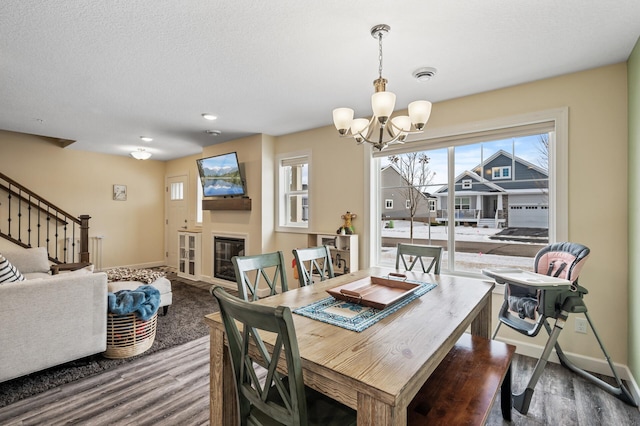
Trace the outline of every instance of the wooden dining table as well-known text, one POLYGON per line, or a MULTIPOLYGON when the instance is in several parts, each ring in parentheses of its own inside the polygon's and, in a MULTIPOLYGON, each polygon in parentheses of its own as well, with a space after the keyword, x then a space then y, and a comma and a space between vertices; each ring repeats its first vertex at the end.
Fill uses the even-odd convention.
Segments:
MULTIPOLYGON (((464 332, 470 328, 471 334, 489 338, 491 317, 491 295, 494 285, 493 281, 456 276, 403 272, 411 280, 437 283, 436 287, 361 332, 357 332, 300 315, 294 314, 294 322, 306 385, 356 410, 358 425, 406 425, 408 404, 464 332)), ((205 321, 210 327, 210 425, 239 425, 233 372, 224 337, 224 329, 219 312, 205 316, 205 321)), ((372 276, 383 277, 396 270, 388 268, 372 267, 289 291, 253 302, 271 306, 286 305, 293 310, 327 297, 327 289, 372 276)), ((265 343, 274 344, 265 336, 265 343)))

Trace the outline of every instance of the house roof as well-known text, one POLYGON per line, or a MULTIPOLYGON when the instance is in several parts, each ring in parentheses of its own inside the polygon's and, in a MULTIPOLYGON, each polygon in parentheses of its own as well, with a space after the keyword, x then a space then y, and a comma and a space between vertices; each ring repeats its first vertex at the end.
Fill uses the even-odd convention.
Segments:
MULTIPOLYGON (((456 193, 460 192, 477 194, 491 192, 515 193, 517 192, 522 193, 531 190, 539 191, 544 189, 548 186, 548 182, 541 186, 542 182, 534 179, 548 178, 548 172, 543 168, 501 149, 476 166, 472 168, 472 171, 466 170, 455 177, 456 193), (509 164, 516 163, 516 170, 512 171, 516 180, 498 180, 484 179, 480 176, 483 170, 491 170, 493 166, 502 158, 500 157, 509 159, 509 164), (519 165, 528 171, 527 179, 517 179, 523 174, 517 170, 519 165), (471 189, 463 189, 463 181, 470 178, 473 182, 471 189)), ((445 185, 435 191, 434 195, 447 193, 449 188, 445 185)))

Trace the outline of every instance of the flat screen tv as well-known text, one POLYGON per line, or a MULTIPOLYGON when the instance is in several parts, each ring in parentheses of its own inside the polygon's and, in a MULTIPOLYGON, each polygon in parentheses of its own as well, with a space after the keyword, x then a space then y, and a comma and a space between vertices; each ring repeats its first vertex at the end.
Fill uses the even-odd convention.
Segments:
POLYGON ((203 188, 203 197, 216 197, 245 196, 244 180, 239 165, 236 152, 230 153, 196 160, 203 188))

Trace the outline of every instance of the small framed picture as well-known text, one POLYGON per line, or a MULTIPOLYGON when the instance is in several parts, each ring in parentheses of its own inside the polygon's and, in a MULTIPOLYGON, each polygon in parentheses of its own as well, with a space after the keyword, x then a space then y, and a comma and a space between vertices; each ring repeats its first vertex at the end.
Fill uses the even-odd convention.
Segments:
POLYGON ((113 187, 113 200, 120 201, 126 201, 127 197, 127 189, 126 185, 114 184, 113 187))

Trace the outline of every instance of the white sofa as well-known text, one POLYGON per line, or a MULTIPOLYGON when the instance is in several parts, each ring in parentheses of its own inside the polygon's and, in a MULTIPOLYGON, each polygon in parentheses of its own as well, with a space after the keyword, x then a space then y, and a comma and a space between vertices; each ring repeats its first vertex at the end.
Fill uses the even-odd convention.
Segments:
POLYGON ((103 273, 91 273, 87 270, 82 270, 50 275, 48 259, 44 248, 31 249, 21 249, 14 252, 2 251, 2 255, 14 265, 28 279, 21 281, 0 284, 0 382, 21 376, 67 362, 106 351, 107 293, 107 275, 103 273))

